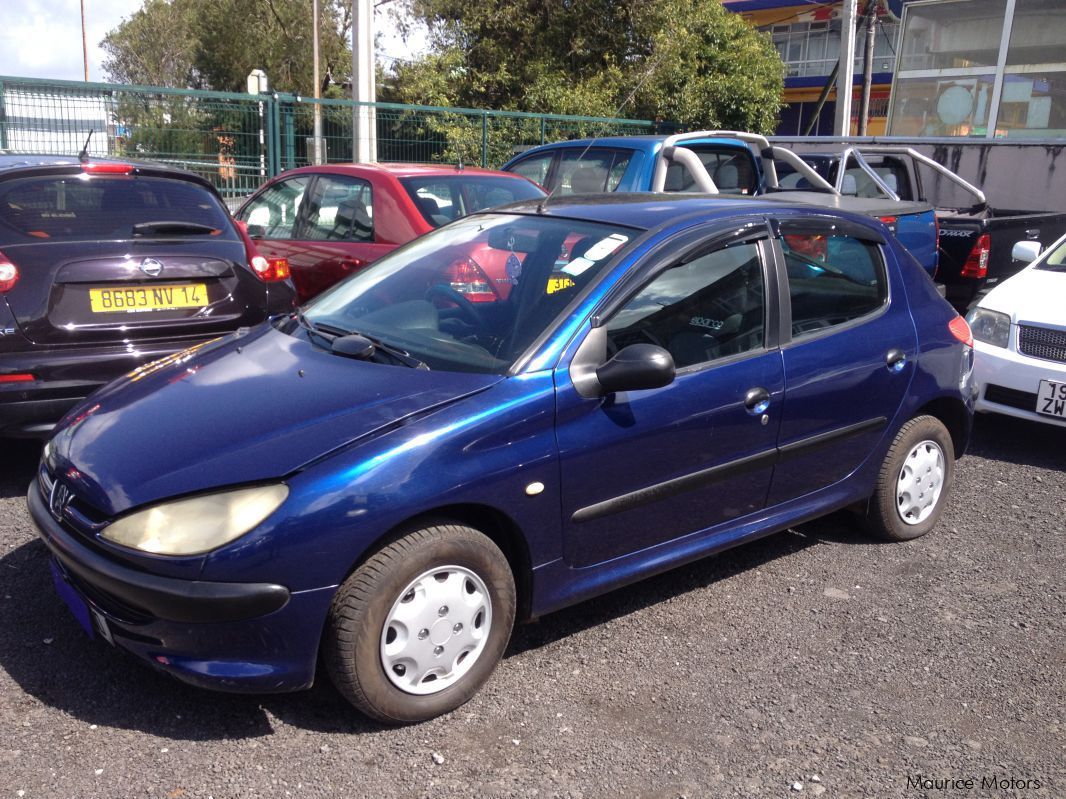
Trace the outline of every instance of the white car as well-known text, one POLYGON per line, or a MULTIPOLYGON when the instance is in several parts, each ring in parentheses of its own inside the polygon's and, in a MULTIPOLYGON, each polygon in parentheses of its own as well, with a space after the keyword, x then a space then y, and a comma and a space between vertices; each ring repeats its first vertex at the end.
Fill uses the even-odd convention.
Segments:
POLYGON ((1021 271, 989 292, 966 316, 974 337, 975 361, 974 374, 977 390, 976 411, 993 412, 1066 427, 1066 239, 1064 235, 1040 255, 1037 242, 1020 242, 1013 247, 1016 260, 1035 260, 1021 271))

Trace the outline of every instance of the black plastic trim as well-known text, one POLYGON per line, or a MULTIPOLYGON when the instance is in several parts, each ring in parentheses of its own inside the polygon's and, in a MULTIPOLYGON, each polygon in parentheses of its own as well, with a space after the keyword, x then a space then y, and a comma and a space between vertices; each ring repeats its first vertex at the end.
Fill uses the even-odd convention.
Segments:
POLYGON ((91 587, 162 620, 185 623, 231 622, 265 615, 281 609, 289 602, 290 592, 284 586, 265 583, 234 583, 185 580, 159 576, 118 564, 80 544, 53 519, 44 505, 35 481, 28 490, 27 501, 31 515, 45 544, 66 570, 91 587))
POLYGON ((742 458, 660 483, 576 510, 571 518, 574 523, 582 523, 671 497, 708 484, 730 478, 771 465, 777 461, 777 450, 769 450, 764 452, 742 458))
POLYGON ((844 439, 850 438, 872 429, 883 428, 887 423, 887 418, 882 416, 816 435, 777 448, 708 468, 580 508, 572 514, 571 521, 576 524, 583 523, 675 496, 693 489, 775 464, 786 458, 796 457, 844 439))

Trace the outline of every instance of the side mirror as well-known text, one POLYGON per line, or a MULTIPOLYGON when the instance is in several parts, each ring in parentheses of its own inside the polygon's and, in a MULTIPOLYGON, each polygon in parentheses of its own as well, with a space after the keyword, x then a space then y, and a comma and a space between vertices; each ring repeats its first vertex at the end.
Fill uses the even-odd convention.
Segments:
POLYGON ((250 224, 246 224, 246 231, 250 238, 255 239, 260 239, 264 238, 266 231, 264 225, 250 224))
POLYGON ((641 343, 626 346, 594 372, 602 392, 609 393, 659 388, 668 385, 675 379, 676 369, 672 356, 663 348, 650 344, 641 343))
POLYGON ((1041 243, 1037 241, 1026 240, 1017 242, 1013 245, 1012 252, 1012 259, 1016 261, 1022 261, 1028 263, 1034 261, 1040 256, 1042 249, 1041 243))

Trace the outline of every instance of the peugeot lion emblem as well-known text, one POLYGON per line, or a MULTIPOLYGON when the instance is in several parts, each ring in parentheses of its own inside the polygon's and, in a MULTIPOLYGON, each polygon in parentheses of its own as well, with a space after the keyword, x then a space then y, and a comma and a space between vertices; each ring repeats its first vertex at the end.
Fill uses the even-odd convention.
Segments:
POLYGON ((163 263, 151 257, 143 259, 139 267, 142 272, 151 277, 157 277, 163 270, 163 263))
POLYGON ((70 491, 64 484, 57 481, 53 484, 48 503, 50 512, 57 521, 62 521, 65 510, 70 501, 71 496, 70 491))

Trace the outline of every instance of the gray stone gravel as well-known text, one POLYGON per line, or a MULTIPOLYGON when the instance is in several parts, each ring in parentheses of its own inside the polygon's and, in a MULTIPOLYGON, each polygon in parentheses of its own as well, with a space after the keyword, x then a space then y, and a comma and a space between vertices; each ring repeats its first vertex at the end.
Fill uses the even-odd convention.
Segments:
POLYGON ((452 715, 412 728, 384 729, 362 719, 322 680, 312 691, 286 696, 227 696, 186 687, 83 635, 53 592, 43 547, 36 539, 23 502, 39 451, 35 445, 0 440, 0 799, 8 797, 435 797, 826 797, 1066 797, 1066 430, 995 418, 979 418, 971 454, 959 465, 955 496, 938 530, 909 544, 881 544, 862 536, 844 513, 745 546, 521 627, 496 675, 478 697, 452 715), (918 780, 956 780, 950 788, 913 783, 918 780))

